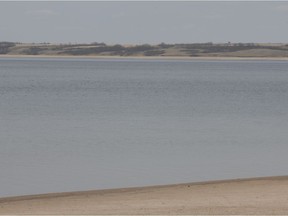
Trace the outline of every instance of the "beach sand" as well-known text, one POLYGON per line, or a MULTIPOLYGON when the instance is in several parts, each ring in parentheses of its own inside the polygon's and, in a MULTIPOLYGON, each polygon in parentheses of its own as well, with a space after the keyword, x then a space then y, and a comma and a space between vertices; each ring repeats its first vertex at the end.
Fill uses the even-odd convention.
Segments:
POLYGON ((135 188, 117 189, 51 194, 1 198, 0 201, 0 214, 82 214, 124 214, 128 215, 133 214, 160 214, 164 215, 171 214, 200 214, 213 215, 218 214, 263 215, 288 214, 288 175, 281 177, 273 177, 246 179, 231 180, 183 184, 135 188))

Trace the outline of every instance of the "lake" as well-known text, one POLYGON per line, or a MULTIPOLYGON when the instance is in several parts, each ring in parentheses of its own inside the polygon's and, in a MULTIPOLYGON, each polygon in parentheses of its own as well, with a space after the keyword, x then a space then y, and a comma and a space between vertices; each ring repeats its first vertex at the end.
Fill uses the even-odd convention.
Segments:
POLYGON ((42 193, 168 184, 224 179, 278 175, 288 175, 288 132, 288 61, 250 60, 227 61, 223 60, 171 60, 117 59, 61 58, 0 58, 0 197, 42 193))

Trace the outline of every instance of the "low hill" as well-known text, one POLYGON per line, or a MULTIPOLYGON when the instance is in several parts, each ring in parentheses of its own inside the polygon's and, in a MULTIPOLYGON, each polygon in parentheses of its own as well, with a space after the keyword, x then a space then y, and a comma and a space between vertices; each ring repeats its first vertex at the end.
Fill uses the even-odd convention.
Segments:
POLYGON ((142 44, 144 45, 122 45, 118 44, 114 45, 107 45, 103 43, 79 44, 52 44, 48 43, 32 44, 5 42, 0 42, 0 55, 28 55, 73 56, 140 56, 152 56, 175 57, 288 57, 288 44, 274 44, 246 43, 224 43, 220 44, 206 43, 176 44, 167 44, 163 43, 156 45, 142 44))

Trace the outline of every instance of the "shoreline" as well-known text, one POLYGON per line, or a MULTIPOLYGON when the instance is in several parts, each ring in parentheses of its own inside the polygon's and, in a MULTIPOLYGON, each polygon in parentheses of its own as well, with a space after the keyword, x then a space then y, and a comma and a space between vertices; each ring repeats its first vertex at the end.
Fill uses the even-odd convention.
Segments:
POLYGON ((288 180, 288 176, 265 176, 267 177, 263 177, 241 178, 229 179, 217 180, 213 180, 192 182, 184 183, 180 183, 161 185, 140 186, 132 187, 114 188, 110 188, 91 190, 78 191, 66 192, 47 193, 39 194, 34 194, 15 196, 0 197, 0 204, 1 202, 10 201, 16 201, 34 199, 41 198, 60 197, 64 197, 90 193, 92 194, 95 193, 108 193, 128 191, 139 190, 170 187, 180 186, 184 186, 189 185, 189 186, 204 185, 209 185, 225 183, 242 182, 252 181, 265 180, 275 180, 275 179, 279 180, 283 179, 284 180, 288 180))
POLYGON ((177 184, 153 186, 124 188, 71 192, 30 195, 0 198, 0 214, 288 214, 288 208, 287 204, 288 196, 288 176, 276 176, 272 177, 264 177, 226 180, 222 180, 177 184))
POLYGON ((52 58, 67 59, 133 59, 154 60, 205 60, 216 60, 214 61, 221 60, 225 60, 229 61, 230 60, 235 61, 240 60, 257 60, 262 61, 260 60, 267 61, 288 61, 288 57, 228 57, 219 56, 221 57, 211 56, 201 56, 197 57, 183 56, 116 56, 86 55, 17 55, 1 55, 0 53, 0 58, 40 58, 38 59, 44 58, 48 58, 54 59, 52 58))

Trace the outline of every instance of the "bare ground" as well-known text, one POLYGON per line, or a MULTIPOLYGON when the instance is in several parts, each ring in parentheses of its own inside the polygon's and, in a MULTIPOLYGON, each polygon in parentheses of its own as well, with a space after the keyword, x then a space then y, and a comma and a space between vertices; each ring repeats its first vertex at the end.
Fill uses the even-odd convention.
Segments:
POLYGON ((263 215, 288 214, 288 176, 282 177, 274 177, 234 180, 208 182, 148 187, 105 190, 37 195, 5 198, 0 198, 0 214, 82 214, 127 214, 125 215, 134 214, 197 214, 220 214, 263 215))

